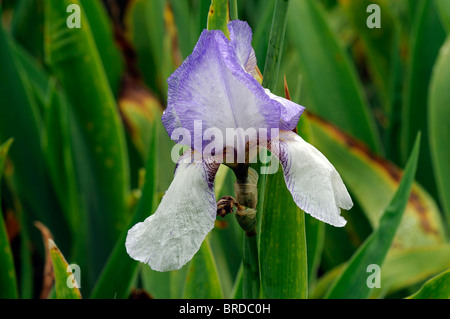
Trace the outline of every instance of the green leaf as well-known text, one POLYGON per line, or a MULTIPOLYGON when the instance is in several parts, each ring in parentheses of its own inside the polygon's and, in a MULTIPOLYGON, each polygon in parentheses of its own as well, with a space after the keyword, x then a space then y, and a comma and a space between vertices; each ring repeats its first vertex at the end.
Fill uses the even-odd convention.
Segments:
POLYGON ((283 46, 285 35, 287 20, 287 15, 289 0, 276 0, 272 21, 272 24, 269 39, 265 63, 264 70, 264 75, 262 85, 270 90, 274 91, 276 87, 280 65, 283 46))
MULTIPOLYGON (((46 162, 41 146, 44 140, 43 119, 41 115, 31 81, 35 80, 35 74, 30 72, 28 66, 22 68, 23 57, 15 54, 19 51, 14 49, 15 44, 4 32, 0 27, 0 79, 3 84, 0 87, 0 141, 12 137, 16 142, 10 151, 9 155, 14 166, 14 183, 17 189, 18 196, 24 208, 30 216, 30 220, 39 220, 47 224, 53 231, 54 237, 60 239, 61 247, 68 247, 69 241, 66 235, 67 231, 67 225, 60 214, 60 208, 55 200, 55 194, 51 184, 46 162)), ((22 226, 29 228, 31 224, 26 224, 22 226)))
POLYGON ((171 9, 172 9, 175 21, 176 29, 178 33, 178 39, 180 48, 183 58, 187 57, 191 53, 194 46, 198 37, 198 34, 196 34, 197 23, 192 18, 191 14, 187 14, 189 11, 189 2, 185 1, 170 0, 171 9), (182 36, 179 36, 181 32, 182 36))
POLYGON ((44 70, 37 60, 33 57, 27 52, 17 43, 13 41, 10 41, 11 49, 15 57, 17 57, 17 61, 20 66, 28 77, 30 86, 31 86, 30 93, 32 92, 35 95, 37 104, 42 115, 45 113, 45 109, 49 83, 49 77, 44 70))
POLYGON ((392 98, 391 93, 393 66, 396 60, 393 55, 398 53, 397 43, 399 34, 398 20, 394 19, 389 7, 384 1, 376 0, 373 1, 363 0, 361 1, 344 1, 340 2, 341 6, 349 19, 351 25, 361 38, 365 50, 364 53, 367 57, 369 70, 374 83, 378 89, 377 92, 381 101, 385 111, 390 112, 392 98), (367 28, 367 19, 370 13, 366 13, 367 7, 374 3, 380 7, 380 21, 382 28, 367 28))
POLYGON ((450 269, 446 271, 429 280, 424 284, 420 290, 407 299, 450 299, 450 269))
POLYGON ((445 39, 445 32, 440 23, 433 1, 422 1, 418 9, 411 38, 412 53, 408 63, 406 86, 402 107, 401 144, 403 158, 403 162, 406 162, 407 157, 412 148, 416 134, 419 130, 423 133, 422 149, 419 159, 417 174, 417 181, 421 183, 431 194, 436 195, 437 192, 434 175, 430 174, 431 160, 428 136, 429 132, 427 112, 423 110, 428 101, 428 91, 433 66, 436 60, 439 50, 445 39))
POLYGON ((171 276, 171 272, 158 272, 153 270, 147 265, 141 263, 140 272, 143 288, 148 292, 149 292, 152 297, 158 299, 167 299, 171 298, 170 284, 171 276))
POLYGON ((260 294, 260 276, 257 239, 257 235, 249 236, 243 235, 243 253, 242 262, 243 266, 242 285, 242 294, 244 299, 255 299, 259 298, 260 294))
MULTIPOLYGON (((446 244, 429 247, 414 248, 402 251, 396 252, 388 256, 381 270, 381 277, 382 291, 387 295, 391 294, 421 282, 450 267, 450 245, 446 244)), ((373 289, 371 297, 381 297, 379 289, 373 289)))
POLYGON ((252 46, 253 46, 259 67, 262 71, 265 64, 265 60, 267 56, 268 45, 269 37, 266 35, 270 34, 272 17, 273 18, 275 1, 265 1, 265 3, 261 5, 260 11, 262 11, 258 16, 256 25, 253 29, 253 33, 252 46))
MULTIPOLYGON (((369 151, 366 146, 354 138, 344 133, 336 127, 315 116, 308 113, 307 117, 311 127, 313 144, 322 152, 337 169, 351 193, 352 197, 361 207, 373 229, 378 227, 381 214, 388 205, 398 186, 402 173, 400 169, 391 163, 369 151)), ((445 237, 441 214, 434 200, 418 183, 414 183, 408 204, 395 238, 393 248, 400 249, 421 246, 428 246, 444 242, 445 237)), ((356 211, 345 213, 350 216, 356 214, 356 211)))
MULTIPOLYGON (((242 261, 242 243, 243 233, 235 219, 235 216, 229 214, 224 217, 218 217, 216 221, 215 226, 209 237, 209 243, 217 265, 220 265, 219 276, 225 299, 232 296, 233 283, 235 275, 238 271, 242 261)), ((220 165, 219 169, 216 175, 214 184, 216 199, 219 199, 223 196, 233 194, 235 176, 231 169, 224 165, 220 165)))
POLYGON ((443 25, 448 33, 450 33, 450 2, 446 0, 435 0, 436 9, 440 15, 441 20, 443 25))
POLYGON ((315 283, 321 260, 321 256, 323 251, 325 232, 325 224, 314 218, 308 214, 305 214, 305 226, 307 249, 307 258, 308 280, 310 288, 315 283))
POLYGON ((229 39, 229 32, 226 24, 230 21, 229 12, 229 4, 228 0, 211 0, 211 5, 209 11, 207 23, 207 30, 221 30, 229 39))
POLYGON ((162 114, 163 107, 158 99, 140 82, 133 79, 130 79, 123 82, 122 89, 118 104, 130 138, 136 148, 144 160, 148 158, 150 150, 147 148, 153 136, 153 128, 157 119, 159 121, 162 114))
POLYGON ((11 22, 11 33, 16 40, 31 54, 41 62, 42 62, 44 53, 43 28, 44 21, 43 16, 43 4, 42 0, 35 0, 31 1, 27 0, 20 0, 14 12, 12 21, 11 22))
POLYGON ((161 0, 150 1, 152 0, 137 0, 130 3, 126 13, 125 22, 128 33, 128 37, 133 44, 136 51, 137 59, 137 65, 144 78, 147 85, 160 95, 163 89, 161 67, 163 64, 163 54, 162 49, 163 45, 164 25, 164 2, 161 0))
POLYGON ((113 28, 114 28, 104 6, 101 1, 83 0, 79 0, 88 21, 101 60, 111 89, 115 96, 117 96, 119 91, 119 87, 122 77, 124 69, 124 62, 120 51, 116 42, 113 28))
MULTIPOLYGON (((123 299, 128 297, 133 284, 138 272, 139 262, 135 261, 127 254, 125 246, 126 237, 129 229, 135 224, 144 220, 149 214, 154 212, 155 208, 155 198, 157 166, 157 158, 154 156, 149 156, 146 164, 145 173, 145 180, 141 196, 132 220, 123 231, 107 261, 94 287, 90 297, 94 299, 101 298, 110 298, 123 299), (120 280, 117 279, 117 273, 120 273, 120 280)), ((157 142, 158 138, 157 129, 158 125, 153 125, 152 136, 149 147, 151 154, 155 154, 157 149, 157 142)))
MULTIPOLYGON (((384 296, 388 296, 401 290, 422 282, 442 271, 450 267, 450 244, 439 245, 415 248, 398 251, 394 251, 387 256, 381 268, 381 289, 372 289, 371 293, 369 298, 380 298, 384 296)), ((329 271, 319 279, 312 293, 311 297, 315 299, 322 298, 335 280, 344 270, 346 265, 342 264, 329 271)))
POLYGON ((409 198, 417 166, 420 143, 420 134, 419 134, 405 170, 405 173, 395 195, 381 217, 378 228, 374 231, 353 256, 343 272, 335 282, 326 296, 331 299, 350 298, 366 298, 370 293, 370 289, 366 282, 367 278, 367 270, 369 265, 377 265, 381 267, 393 240, 409 198))
MULTIPOLYGON (((0 275, 0 299, 14 299, 18 297, 17 285, 13 257, 5 225, 3 219, 3 215, 1 205, 0 206, 0 275)), ((0 146, 0 183, 3 174, 8 152, 13 140, 10 139, 0 146)), ((1 187, 0 189, 0 200, 1 198, 1 187)))
POLYGON ((362 140, 373 150, 377 152, 381 151, 380 141, 373 118, 366 100, 354 66, 333 32, 327 20, 326 14, 317 2, 313 0, 292 1, 289 10, 287 33, 290 41, 297 51, 300 58, 304 89, 302 93, 302 104, 335 124, 354 136, 358 136, 362 140))
POLYGON ((76 161, 79 171, 80 185, 90 221, 89 228, 91 237, 94 233, 96 239, 89 252, 92 261, 90 271, 97 276, 130 216, 127 205, 127 198, 129 190, 129 175, 124 130, 120 120, 116 104, 86 16, 81 6, 81 28, 67 28, 66 23, 67 15, 66 10, 69 4, 81 4, 75 0, 64 0, 60 1, 44 0, 45 24, 45 44, 46 62, 64 88, 67 98, 72 108, 74 125, 78 128, 76 161))
POLYGON ((238 19, 238 13, 237 0, 229 0, 230 14, 230 20, 234 20, 238 19))
POLYGON ((450 96, 448 93, 448 88, 450 84, 450 37, 448 37, 445 43, 441 48, 438 59, 434 67, 430 86, 428 114, 429 139, 433 168, 442 206, 447 218, 448 227, 450 227, 450 198, 448 194, 450 194, 450 150, 448 146, 448 138, 450 135, 450 127, 448 124, 448 119, 450 115, 450 96))
POLYGON ((221 287, 216 265, 213 258, 208 239, 206 239, 190 263, 186 278, 184 294, 183 298, 190 299, 219 299, 223 298, 222 288, 221 287))
MULTIPOLYGON (((261 289, 261 297, 266 298, 307 298, 308 290, 307 259, 304 213, 298 209, 286 187, 282 170, 278 169, 277 173, 269 176, 261 175, 258 182, 258 204, 257 208, 259 213, 258 219, 259 245, 259 258, 261 289)), ((288 1, 278 0, 275 5, 264 70, 263 85, 274 92, 277 81, 285 34, 288 9, 288 1)), ((243 287, 246 287, 245 276, 245 264, 244 266, 243 287)))
POLYGON ((243 299, 243 295, 242 293, 243 289, 242 284, 243 286, 243 266, 241 263, 241 265, 236 276, 231 296, 232 299, 243 299))
POLYGON ((68 105, 64 98, 62 93, 57 90, 55 81, 51 81, 48 96, 48 106, 45 116, 45 128, 48 133, 45 148, 46 156, 51 177, 54 186, 69 225, 71 229, 71 235, 75 240, 81 238, 80 231, 83 227, 83 223, 87 222, 86 217, 82 218, 83 215, 80 200, 81 196, 78 191, 78 185, 75 173, 75 165, 73 161, 73 147, 70 135, 70 125, 68 105), (60 132, 55 135, 54 132, 60 132))
POLYGON ((178 40, 169 33, 170 27, 165 25, 172 21, 166 21, 170 7, 166 6, 165 0, 136 0, 131 2, 125 16, 125 22, 126 28, 129 32, 128 36, 136 51, 137 59, 137 65, 146 83, 159 98, 165 103, 167 96, 167 79, 174 70, 176 65, 174 61, 178 59, 177 48, 172 48, 172 44, 178 40))
POLYGON ((264 210, 262 214, 260 240, 260 254, 261 282, 262 298, 268 298, 280 299, 289 298, 307 298, 308 290, 307 257, 304 212, 299 209, 293 200, 291 195, 286 186, 281 168, 279 168, 278 172, 267 177, 266 191, 264 197, 264 210))
POLYGON ((50 254, 53 266, 54 275, 55 283, 55 287, 56 297, 59 299, 81 299, 81 294, 78 288, 80 283, 73 280, 74 287, 70 288, 67 283, 69 278, 72 274, 72 273, 68 267, 69 265, 59 249, 56 245, 53 240, 49 239, 49 246, 50 254))

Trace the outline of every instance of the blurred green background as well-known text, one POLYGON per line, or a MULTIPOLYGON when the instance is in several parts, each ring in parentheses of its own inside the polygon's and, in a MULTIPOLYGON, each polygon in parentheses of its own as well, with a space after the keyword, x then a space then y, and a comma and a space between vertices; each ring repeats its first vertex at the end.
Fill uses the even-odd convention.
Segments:
MULTIPOLYGON (((206 25, 211 0, 132 0, 128 1, 66 0, 1 0, 0 16, 0 163, 1 189, 0 261, 0 298, 79 298, 81 294, 65 286, 67 263, 79 266, 82 298, 242 298, 242 233, 233 216, 218 217, 215 227, 193 260, 179 271, 158 273, 132 260, 125 252, 124 242, 127 229, 153 213, 172 179, 175 165, 169 156, 173 145, 159 120, 167 100, 167 78, 191 52, 206 25), (81 7, 81 28, 67 28, 66 21, 71 13, 66 10, 71 3, 81 7), (58 246, 47 246, 50 236, 58 246)), ((403 298, 418 292, 419 298, 449 298, 450 264, 449 226, 450 222, 450 123, 450 1, 444 0, 282 0, 231 0, 232 16, 248 22, 253 31, 253 43, 259 67, 274 93, 285 96, 285 78, 292 100, 307 108, 299 123, 299 133, 322 152, 340 172, 356 206, 342 215, 349 221, 345 228, 330 227, 293 208, 284 186, 269 177, 265 188, 258 236, 262 297, 275 298, 326 297, 403 298), (370 273, 358 265, 361 255, 381 265, 381 288, 361 289, 370 273), (413 178, 413 168, 403 175, 419 131, 422 138, 413 188, 398 188, 402 176, 413 178), (285 40, 279 55, 270 55, 272 25, 286 21, 285 40), (367 28, 368 4, 379 4, 381 28, 367 28), (402 219, 399 225, 380 221, 385 210, 402 219), (279 63, 279 73, 265 71, 266 59, 279 63), (275 6, 287 6, 287 12, 274 11, 275 6), (364 270, 346 278, 352 269, 364 270)), ((234 176, 223 166, 215 179, 217 198, 233 194, 234 176)))

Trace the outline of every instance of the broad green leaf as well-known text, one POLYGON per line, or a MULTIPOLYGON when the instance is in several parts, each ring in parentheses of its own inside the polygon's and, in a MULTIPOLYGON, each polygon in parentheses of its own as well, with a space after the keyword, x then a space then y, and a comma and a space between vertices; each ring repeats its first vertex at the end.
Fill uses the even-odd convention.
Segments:
POLYGON ((13 18, 11 22, 11 33, 16 40, 31 54, 41 62, 43 62, 44 46, 43 26, 44 22, 43 15, 43 4, 42 0, 18 0, 16 9, 14 11, 13 18))
POLYGON ((243 253, 242 262, 243 266, 242 285, 242 294, 244 299, 255 299, 259 298, 261 290, 259 263, 257 236, 249 236, 243 235, 243 253))
POLYGON ((228 0, 211 0, 211 5, 209 11, 207 23, 207 30, 221 30, 229 39, 229 32, 226 24, 230 21, 229 12, 229 4, 228 0))
POLYGON ((407 70, 406 88, 404 92, 401 128, 401 147, 403 162, 406 162, 407 157, 412 148, 415 136, 419 130, 422 132, 423 140, 423 145, 419 160, 417 175, 417 181, 421 183, 431 194, 436 195, 437 192, 434 175, 430 173, 431 161, 429 143, 428 137, 429 131, 426 108, 428 97, 428 90, 433 66, 436 60, 439 50, 445 39, 445 32, 440 23, 433 1, 422 1, 418 8, 413 32, 411 36, 411 45, 412 49, 411 56, 408 63, 407 70))
POLYGON ((71 115, 68 102, 64 94, 53 79, 49 82, 48 95, 46 99, 45 128, 48 133, 43 148, 44 149, 51 179, 61 207, 63 215, 67 221, 71 240, 71 249, 69 257, 82 267, 88 269, 87 276, 83 276, 81 284, 89 286, 89 278, 92 274, 89 269, 88 254, 86 254, 86 247, 88 239, 89 219, 85 208, 82 201, 82 192, 76 174, 75 154, 76 150, 71 135, 71 115))
POLYGON ((443 25, 448 33, 450 32, 450 2, 446 0, 434 0, 436 7, 437 10, 439 14, 443 25))
POLYGON ((186 278, 184 294, 183 298, 190 299, 219 299, 223 298, 223 294, 219 279, 218 272, 209 244, 208 237, 203 243, 199 250, 195 255, 190 263, 186 278))
MULTIPOLYGON (((0 299, 12 299, 18 297, 17 283, 12 252, 8 238, 6 228, 3 219, 2 207, 0 205, 0 288, 0 299)), ((10 139, 0 146, 0 182, 1 182, 4 169, 8 152, 13 140, 10 139)), ((1 197, 1 188, 0 190, 0 199, 1 197)))
POLYGON ((190 264, 192 260, 189 262, 179 270, 173 271, 170 272, 170 295, 172 299, 180 299, 184 297, 185 286, 186 286, 187 275, 190 268, 190 264))
MULTIPOLYGON (((388 254, 381 268, 381 289, 373 289, 369 298, 378 298, 392 294, 419 283, 450 267, 450 246, 447 244, 428 247, 413 248, 400 251, 396 251, 388 254)), ((345 263, 334 268, 321 277, 314 288, 311 297, 315 299, 323 297, 332 284, 345 268, 345 263)), ((367 272, 367 277, 371 274, 367 272)))
POLYGON ((385 111, 389 112, 391 105, 391 93, 393 64, 396 60, 393 55, 398 54, 397 47, 399 32, 397 21, 392 14, 389 7, 385 1, 379 0, 370 1, 368 0, 360 1, 340 1, 341 6, 348 18, 353 28, 361 38, 364 48, 364 53, 367 57, 368 61, 368 66, 374 83, 378 89, 377 92, 381 101, 385 111), (371 13, 366 13, 367 9, 370 4, 377 4, 380 8, 380 18, 381 28, 369 28, 367 25, 367 19, 371 13))
POLYGON ((42 115, 45 113, 45 109, 49 83, 49 77, 44 70, 37 60, 24 50, 23 47, 14 41, 9 41, 13 53, 21 67, 27 76, 31 88, 30 92, 34 93, 37 104, 42 115))
POLYGON ((242 286, 243 282, 243 266, 242 263, 237 274, 235 280, 231 296, 232 299, 243 299, 242 290, 243 290, 242 286))
MULTIPOLYGON (((306 116, 310 123, 312 134, 312 142, 330 161, 337 169, 351 193, 353 199, 357 201, 363 210, 373 229, 378 228, 380 216, 391 200, 397 188, 403 172, 391 163, 369 151, 364 144, 344 133, 338 128, 307 112, 306 116)), ((393 249, 401 249, 411 247, 435 245, 444 241, 444 230, 439 209, 433 199, 418 183, 414 183, 409 201, 401 223, 395 237, 393 249)), ((351 210, 348 215, 352 214, 351 210)))
POLYGON ((229 0, 229 4, 230 8, 229 7, 230 15, 230 20, 234 20, 238 19, 238 11, 237 0, 229 0))
POLYGON ((450 269, 446 271, 427 281, 418 292, 407 298, 409 299, 450 299, 450 269))
POLYGON ((147 160, 150 150, 147 148, 153 135, 153 127, 157 123, 154 121, 159 121, 162 114, 163 107, 160 102, 143 84, 136 80, 127 78, 123 83, 122 87, 122 91, 118 102, 121 114, 126 126, 129 135, 133 143, 143 159, 147 160))
POLYGON ((179 56, 178 48, 171 45, 177 41, 170 29, 173 25, 173 21, 167 21, 172 13, 164 0, 136 0, 131 2, 126 14, 125 23, 128 33, 128 37, 136 50, 137 60, 137 66, 143 77, 146 83, 159 98, 165 103, 167 96, 167 79, 174 70, 176 65, 175 60, 180 60, 179 56))
POLYGON ((54 275, 55 283, 55 287, 56 297, 59 299, 82 299, 81 294, 77 286, 80 287, 80 283, 76 282, 76 277, 74 274, 73 277, 74 277, 72 281, 73 288, 69 287, 68 283, 71 279, 72 273, 68 263, 64 257, 61 252, 52 239, 49 239, 49 246, 50 254, 53 266, 54 275))
POLYGON ((369 265, 377 265, 381 267, 391 245, 409 198, 417 166, 420 143, 420 136, 419 134, 407 165, 405 169, 405 173, 393 198, 381 217, 379 226, 359 248, 348 263, 344 271, 334 283, 327 294, 327 298, 335 299, 346 298, 366 298, 370 293, 370 289, 366 282, 367 278, 367 269, 369 265))
MULTIPOLYGON (((189 3, 186 1, 169 0, 175 21, 176 30, 178 34, 178 38, 180 50, 183 58, 187 57, 192 51, 195 45, 197 39, 199 35, 196 33, 197 29, 196 21, 193 20, 192 15, 189 11, 189 3)), ((206 1, 204 1, 206 6, 206 1)))
MULTIPOLYGON (((101 1, 83 0, 79 0, 88 21, 101 60, 111 89, 115 96, 117 96, 119 91, 119 87, 124 69, 124 62, 121 53, 115 40, 114 27, 112 24, 104 6, 101 1)), ((115 28, 119 28, 117 25, 115 28)))
POLYGON ((81 215, 81 206, 79 202, 80 195, 78 192, 78 187, 75 172, 75 166, 73 162, 73 148, 70 136, 70 128, 68 106, 61 93, 57 91, 56 84, 53 80, 50 85, 48 96, 48 108, 45 115, 45 128, 48 133, 45 145, 46 156, 52 181, 61 204, 67 216, 68 223, 72 231, 71 236, 78 237, 79 231, 82 226, 80 219, 81 215), (58 134, 53 133, 58 131, 58 134))
POLYGON ((373 118, 363 93, 361 84, 358 80, 355 68, 333 32, 327 21, 326 14, 317 1, 311 0, 292 1, 288 14, 288 25, 287 32, 289 40, 296 49, 300 57, 302 75, 304 87, 303 91, 305 98, 301 101, 306 107, 332 122, 347 132, 360 138, 373 150, 377 152, 381 151, 380 141, 373 118))
MULTIPOLYGON (((221 284, 225 298, 232 296, 234 277, 238 271, 242 261, 242 241, 243 233, 233 215, 229 214, 224 217, 217 217, 214 228, 209 237, 209 243, 217 265, 220 265, 219 274, 221 284)), ((234 190, 234 184, 235 176, 231 169, 224 165, 220 165, 219 169, 216 175, 214 185, 216 197, 217 201, 223 196, 228 196, 233 194, 234 190)))
POLYGON ((263 87, 268 88, 273 91, 276 86, 280 66, 281 58, 285 35, 287 20, 287 15, 289 0, 276 0, 272 21, 272 24, 269 39, 265 63, 264 70, 264 77, 262 83, 263 87))
POLYGON ((285 184, 281 167, 280 167, 277 173, 268 176, 267 179, 264 208, 262 215, 260 239, 260 255, 261 289, 263 298, 273 298, 277 299, 292 298, 307 298, 308 290, 307 257, 304 212, 299 209, 293 200, 292 197, 285 184))
MULTIPOLYGON (((37 219, 47 224, 54 232, 54 237, 60 239, 61 247, 68 247, 69 241, 66 235, 67 226, 60 213, 58 202, 54 200, 55 194, 51 184, 44 155, 41 148, 44 138, 43 121, 30 80, 34 78, 21 64, 21 57, 16 55, 17 50, 13 49, 13 42, 0 27, 0 76, 2 85, 0 87, 0 140, 5 140, 10 137, 14 138, 15 142, 9 153, 14 169, 14 183, 17 189, 17 193, 24 208, 30 216, 30 220, 37 219)), ((29 228, 30 224, 22 225, 29 228)))
POLYGON ((271 26, 271 19, 273 18, 275 1, 265 1, 265 3, 260 6, 260 13, 256 21, 258 23, 252 28, 253 32, 252 45, 254 49, 257 60, 258 65, 260 70, 264 70, 265 60, 267 55, 268 43, 269 39, 268 34, 270 34, 271 26))
POLYGON ((76 276, 72 272, 70 268, 68 263, 61 252, 52 239, 48 239, 48 248, 50 251, 50 256, 52 260, 53 270, 55 277, 55 288, 56 298, 61 299, 81 299, 81 295, 80 291, 77 287, 81 287, 79 282, 76 281, 76 276), (69 283, 71 280, 73 287, 69 287, 69 283), (69 277, 73 275, 73 278, 69 277))
POLYGON ((159 299, 167 299, 171 298, 171 287, 170 283, 171 277, 171 272, 159 272, 152 270, 149 266, 145 264, 140 264, 140 272, 142 284, 143 288, 154 298, 159 299))
POLYGON ((321 256, 323 251, 324 240, 325 234, 325 224, 314 218, 308 214, 305 214, 305 226, 307 249, 307 259, 308 281, 310 287, 315 283, 321 260, 321 256))
MULTIPOLYGON (((276 174, 269 175, 261 174, 258 183, 258 209, 259 255, 260 276, 261 284, 261 297, 266 298, 307 298, 308 292, 307 257, 304 213, 299 210, 285 184, 282 170, 279 168, 276 174)), ((278 0, 275 5, 264 71, 263 85, 274 92, 279 69, 285 34, 288 6, 288 1, 278 0)), ((245 276, 245 265, 244 263, 243 286, 246 287, 245 276)))
POLYGON ((448 146, 448 138, 450 135, 450 127, 448 121, 450 114, 450 96, 448 90, 450 83, 450 37, 448 37, 445 43, 441 48, 438 59, 434 67, 430 87, 428 113, 429 141, 434 173, 443 209, 446 214, 448 226, 450 227, 450 164, 450 150, 448 146))
POLYGON ((81 189, 90 221, 90 236, 95 235, 95 240, 89 252, 92 262, 90 269, 94 275, 97 275, 130 217, 127 205, 127 199, 129 188, 129 175, 124 130, 120 120, 116 104, 86 16, 81 6, 81 28, 67 28, 66 22, 67 16, 66 9, 71 4, 81 5, 77 0, 66 0, 60 1, 44 0, 45 24, 45 44, 46 62, 63 87, 72 109, 74 125, 78 127, 77 155, 76 163, 83 174, 79 174, 81 189))
MULTIPOLYGON (((145 180, 139 202, 133 217, 131 221, 123 231, 107 261, 95 285, 90 297, 94 299, 101 298, 110 298, 123 299, 128 297, 135 279, 138 273, 139 266, 139 262, 135 261, 127 254, 125 244, 126 238, 129 228, 135 224, 144 220, 149 215, 155 211, 155 199, 157 163, 157 158, 154 156, 149 156, 146 164, 145 173, 145 180), (119 272, 120 278, 116 277, 119 272)), ((152 133, 152 137, 149 145, 149 149, 152 154, 156 153, 158 136, 156 127, 159 125, 153 125, 152 133)))
MULTIPOLYGON (((393 253, 387 256, 386 260, 381 269, 381 280, 382 290, 388 295, 421 282, 450 267, 450 246, 447 244, 428 247, 415 248, 393 253)), ((370 297, 381 297, 379 289, 374 289, 370 297)))

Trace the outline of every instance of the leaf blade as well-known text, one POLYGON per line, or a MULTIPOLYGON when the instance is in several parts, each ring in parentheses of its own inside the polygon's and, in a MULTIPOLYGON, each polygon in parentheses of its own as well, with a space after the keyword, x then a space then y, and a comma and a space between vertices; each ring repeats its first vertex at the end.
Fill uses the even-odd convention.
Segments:
MULTIPOLYGON (((3 219, 2 209, 0 204, 0 269, 1 267, 0 276, 0 299, 14 299, 18 298, 18 291, 16 277, 16 273, 14 267, 14 263, 10 244, 8 238, 6 228, 3 219)), ((11 138, 0 146, 0 183, 3 174, 8 152, 13 140, 11 138)), ((0 199, 1 197, 1 186, 0 188, 0 199)))
POLYGON ((390 247, 400 222, 407 203, 416 171, 419 151, 420 139, 420 134, 419 134, 407 165, 405 171, 404 175, 396 193, 380 219, 380 225, 354 254, 343 272, 335 282, 327 294, 327 298, 333 299, 348 298, 365 298, 370 294, 370 289, 366 283, 368 266, 373 264, 381 266, 390 247))

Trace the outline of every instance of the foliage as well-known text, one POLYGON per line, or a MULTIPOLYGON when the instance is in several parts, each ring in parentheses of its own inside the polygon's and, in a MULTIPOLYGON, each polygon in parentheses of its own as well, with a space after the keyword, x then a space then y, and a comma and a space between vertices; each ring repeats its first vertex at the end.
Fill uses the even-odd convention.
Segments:
MULTIPOLYGON (((45 298, 127 298, 140 288, 154 298, 246 298, 243 288, 256 279, 260 298, 447 298, 450 294, 449 276, 450 190, 449 126, 450 48, 450 7, 447 0, 388 1, 384 0, 262 0, 150 0, 112 1, 88 0, 21 0, 0 2, 0 190, 0 298, 45 298), (349 221, 345 228, 334 228, 312 219, 294 204, 280 173, 259 178, 258 234, 254 241, 246 239, 233 216, 217 217, 216 226, 192 261, 178 271, 159 273, 131 259, 125 251, 125 237, 130 226, 153 213, 172 179, 175 165, 171 160, 172 143, 159 120, 167 102, 167 78, 192 51, 203 28, 224 29, 229 17, 247 21, 253 29, 253 41, 263 85, 281 97, 288 91, 293 101, 307 107, 298 125, 299 134, 322 152, 339 171, 356 206, 342 215, 349 221), (368 29, 366 7, 373 2, 381 8, 381 29, 368 29), (80 265, 80 289, 70 289, 65 286, 68 264, 80 265), (381 288, 366 287, 369 263, 381 266, 381 288), (81 28, 67 28, 70 4, 81 7, 81 28), (51 231, 50 247, 33 224, 38 220, 51 231), (260 261, 249 279, 242 257, 260 261), (53 271, 41 275, 46 263, 53 271), (54 283, 53 293, 43 282, 54 283), (420 151, 415 139, 421 133, 420 151)), ((215 182, 217 198, 233 194, 234 174, 222 167, 215 182)))

